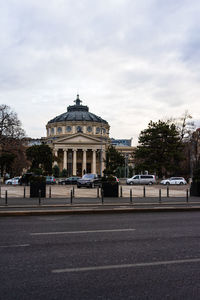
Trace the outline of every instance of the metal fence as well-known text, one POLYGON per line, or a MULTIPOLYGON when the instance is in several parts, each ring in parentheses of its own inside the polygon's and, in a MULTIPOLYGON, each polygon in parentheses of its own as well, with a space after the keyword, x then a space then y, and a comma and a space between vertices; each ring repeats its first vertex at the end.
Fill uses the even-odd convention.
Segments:
POLYGON ((80 189, 75 186, 46 186, 46 197, 42 198, 40 193, 37 198, 30 198, 30 186, 10 186, 2 185, 0 188, 0 206, 15 206, 20 205, 24 206, 39 205, 55 205, 94 204, 92 205, 106 204, 148 205, 153 205, 155 204, 160 205, 171 204, 171 205, 178 204, 188 204, 192 202, 200 203, 200 199, 196 197, 190 197, 189 190, 189 186, 180 187, 162 186, 158 185, 154 186, 129 186, 119 185, 119 197, 115 198, 111 197, 104 197, 102 189, 98 187, 93 189, 85 188, 80 189))

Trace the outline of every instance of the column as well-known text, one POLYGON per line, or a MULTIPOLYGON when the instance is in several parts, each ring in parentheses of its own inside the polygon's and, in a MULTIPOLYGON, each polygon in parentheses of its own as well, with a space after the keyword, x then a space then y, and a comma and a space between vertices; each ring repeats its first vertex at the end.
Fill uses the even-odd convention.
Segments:
MULTIPOLYGON (((54 151, 54 155, 57 159, 58 155, 58 150, 56 148, 54 151)), ((56 160, 53 162, 53 166, 58 165, 57 161, 56 160)))
POLYGON ((105 166, 106 154, 105 150, 102 150, 102 175, 103 177, 103 172, 105 168, 105 166))
POLYGON ((86 153, 87 149, 83 149, 82 152, 83 150, 83 161, 82 168, 82 172, 84 175, 84 169, 86 173, 87 169, 87 165, 86 156, 87 151, 86 153))
POLYGON ((91 150, 93 151, 92 160, 92 173, 96 174, 96 149, 91 150))
POLYGON ((71 150, 73 151, 73 174, 72 175, 76 176, 77 174, 77 149, 76 149, 71 150))
POLYGON ((62 150, 64 151, 63 158, 63 169, 67 169, 67 150, 66 149, 62 150))

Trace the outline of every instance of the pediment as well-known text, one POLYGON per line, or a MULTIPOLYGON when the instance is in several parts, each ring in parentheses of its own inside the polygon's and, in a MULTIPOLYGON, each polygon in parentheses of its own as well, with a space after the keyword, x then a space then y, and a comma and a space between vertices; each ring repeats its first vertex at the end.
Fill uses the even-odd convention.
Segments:
POLYGON ((91 144, 89 145, 93 144, 94 145, 101 144, 101 140, 98 138, 91 137, 87 135, 83 134, 79 133, 81 134, 76 134, 59 138, 54 141, 54 144, 60 145, 61 144, 69 145, 71 144, 75 145, 82 144, 86 145, 91 144))

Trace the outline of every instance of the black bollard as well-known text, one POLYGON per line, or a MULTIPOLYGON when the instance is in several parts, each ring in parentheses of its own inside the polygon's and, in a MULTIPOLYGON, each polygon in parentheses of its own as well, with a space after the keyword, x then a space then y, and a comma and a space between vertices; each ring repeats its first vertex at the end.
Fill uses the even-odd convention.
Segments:
POLYGON ((169 186, 167 186, 167 197, 169 197, 169 186))
POLYGON ((72 190, 73 192, 73 196, 74 198, 75 192, 74 185, 72 190))
POLYGON ((99 186, 97 186, 97 198, 99 198, 99 186))
POLYGON ((49 188, 49 198, 51 198, 51 185, 49 188))
POLYGON ((70 202, 72 206, 73 200, 73 191, 71 189, 70 198, 70 202))
POLYGON ((120 197, 123 197, 122 190, 122 185, 120 188, 120 197))
POLYGON ((132 197, 132 189, 130 189, 130 203, 133 204, 132 197))
POLYGON ((189 200, 189 190, 187 188, 186 193, 186 201, 188 204, 189 200))
POLYGON ((26 188, 24 186, 24 196, 22 197, 26 198, 26 188))
POLYGON ((1 197, 1 185, 0 187, 0 199, 1 197))
POLYGON ((41 192, 40 188, 38 192, 39 196, 39 205, 41 205, 41 192))
POLYGON ((143 196, 145 199, 146 195, 146 189, 144 185, 143 192, 143 196))
POLYGON ((8 203, 8 198, 7 189, 5 192, 5 204, 7 207, 8 203))
POLYGON ((161 189, 159 189, 159 202, 161 205, 161 189))
POLYGON ((101 196, 102 204, 104 204, 104 193, 102 188, 101 190, 101 196))

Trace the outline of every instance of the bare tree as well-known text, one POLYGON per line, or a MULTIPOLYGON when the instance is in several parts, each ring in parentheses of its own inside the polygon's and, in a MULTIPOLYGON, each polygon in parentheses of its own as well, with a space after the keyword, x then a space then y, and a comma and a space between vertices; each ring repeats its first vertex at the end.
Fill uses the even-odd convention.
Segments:
POLYGON ((21 123, 19 119, 18 118, 16 113, 12 111, 10 107, 4 104, 0 105, 0 142, 1 146, 6 142, 9 140, 17 140, 22 139, 25 135, 25 133, 21 126, 21 123))
POLYGON ((0 163, 1 175, 3 176, 4 172, 8 172, 14 175, 17 172, 21 172, 24 167, 26 166, 26 162, 24 142, 23 138, 25 137, 25 131, 21 128, 21 123, 16 113, 12 111, 10 107, 4 104, 0 105, 0 163))

